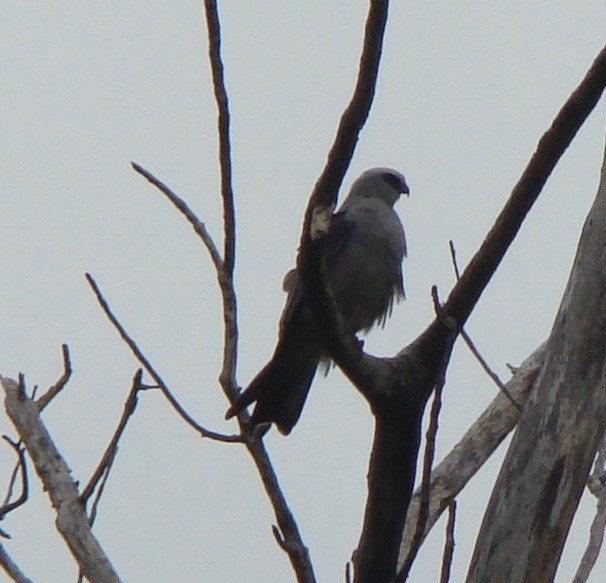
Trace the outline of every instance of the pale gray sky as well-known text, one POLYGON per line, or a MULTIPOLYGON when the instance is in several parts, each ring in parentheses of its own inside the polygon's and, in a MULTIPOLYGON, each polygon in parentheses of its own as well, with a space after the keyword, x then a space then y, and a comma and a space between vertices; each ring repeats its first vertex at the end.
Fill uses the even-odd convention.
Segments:
MULTIPOLYGON (((91 271, 125 324, 189 410, 210 428, 231 433, 236 424, 222 421, 226 403, 217 384, 222 336, 219 297, 210 261, 188 226, 158 193, 128 167, 131 159, 147 167, 189 201, 218 239, 220 235, 215 119, 200 2, 174 1, 2 3, 0 128, 1 245, 0 374, 12 376, 23 370, 30 384, 50 385, 60 373, 60 343, 70 344, 75 372, 72 382, 43 416, 78 480, 87 481, 116 423, 137 364, 104 319, 84 281, 83 272, 91 271)), ((435 282, 445 297, 453 281, 446 242, 453 239, 464 264, 481 241, 545 129, 604 43, 605 3, 553 0, 546 2, 393 2, 376 102, 344 186, 370 165, 394 166, 405 174, 413 194, 396 206, 406 227, 410 256, 404 267, 408 301, 398 307, 385 330, 373 332, 365 344, 372 353, 392 354, 417 335, 432 317, 430 288, 435 282)), ((234 177, 238 226, 237 284, 241 334, 238 379, 244 386, 271 354, 282 304, 281 279, 293 263, 306 199, 321 167, 355 78, 366 1, 241 2, 221 2, 224 56, 233 123, 234 177)), ((242 447, 201 441, 176 418, 159 394, 144 394, 124 441, 100 509, 96 531, 124 581, 291 581, 290 564, 271 536, 272 515, 256 474, 242 447)), ((506 377, 506 362, 517 364, 547 336, 567 278, 582 223, 596 190, 604 140, 604 103, 600 104, 564 157, 467 327, 487 359, 506 377)), ((339 581, 359 535, 372 424, 365 404, 337 370, 315 384, 301 421, 287 440, 273 432, 265 440, 310 552, 320 581, 339 581)), ((30 503, 2 523, 13 537, 6 547, 33 580, 54 583, 76 580, 74 564, 54 531, 54 516, 34 477, 30 503)), ((458 346, 448 375, 437 458, 450 450, 496 392, 463 346, 458 346)), ((504 448, 460 496, 453 581, 462 581, 504 448)), ((584 548, 594 503, 589 497, 581 505, 557 580, 569 582, 584 548)), ((418 557, 412 581, 436 581, 444 537, 440 524, 418 557)), ((0 476, 7 476, 13 461, 10 451, 0 448, 0 476)), ((606 578, 606 560, 600 560, 593 581, 606 578)), ((0 432, 12 434, 9 420, 1 417, 0 432)))

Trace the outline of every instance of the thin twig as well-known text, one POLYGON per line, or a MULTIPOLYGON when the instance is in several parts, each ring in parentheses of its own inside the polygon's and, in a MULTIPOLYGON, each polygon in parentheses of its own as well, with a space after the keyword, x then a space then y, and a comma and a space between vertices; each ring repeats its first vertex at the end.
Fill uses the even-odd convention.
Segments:
POLYGON ((145 177, 148 181, 159 189, 187 219, 206 247, 210 255, 212 262, 217 270, 222 269, 222 260, 212 238, 208 232, 205 225, 189 207, 186 202, 182 199, 160 180, 136 162, 131 162, 132 167, 136 172, 145 177))
POLYGON ((3 545, 0 544, 0 565, 11 579, 14 583, 33 583, 32 580, 25 576, 21 570, 8 554, 3 545))
POLYGON ((597 506, 595 515, 590 528, 590 535, 588 543, 572 583, 585 583, 588 579, 597 561, 604 539, 606 528, 606 436, 605 434, 599 447, 593 471, 588 480, 588 487, 591 492, 597 499, 597 506))
POLYGON ((446 529, 446 537, 444 550, 443 554, 441 574, 440 579, 440 583, 448 583, 450 579, 453 556, 454 556, 455 539, 454 535, 457 503, 453 499, 448 506, 449 514, 446 529))
POLYGON ((94 524, 98 511, 98 507, 110 474, 112 466, 108 465, 104 470, 100 483, 93 501, 89 515, 89 522, 92 528, 94 524))
MULTIPOLYGON (((3 435, 3 439, 11 446, 16 453, 18 460, 16 467, 12 474, 6 497, 3 504, 0 508, 0 521, 9 513, 27 502, 29 491, 28 482, 27 467, 24 449, 20 442, 13 441, 10 437, 3 435), (20 471, 22 488, 20 496, 15 501, 10 502, 18 468, 20 471)), ((5 538, 9 536, 5 534, 5 538)))
MULTIPOLYGON (((45 408, 48 404, 65 386, 71 377, 72 371, 68 345, 63 343, 62 347, 63 363, 63 372, 61 376, 54 385, 51 386, 36 402, 40 412, 45 408)), ((34 398, 34 394, 32 394, 32 399, 34 398)))
MULTIPOLYGON (((430 413, 429 426, 427 430, 422 473, 420 507, 414 537, 407 557, 400 571, 395 578, 396 583, 402 583, 406 581, 422 543, 429 514, 431 472, 434 460, 439 422, 439 416, 442 404, 441 398, 446 379, 446 371, 450 356, 450 350, 444 354, 441 367, 435 384, 434 395, 430 413)), ((453 336, 457 334, 456 325, 444 313, 438 295, 437 288, 434 284, 431 291, 434 307, 437 316, 444 319, 444 324, 450 329, 453 336)))
MULTIPOLYGON (((512 397, 505 384, 491 368, 483 357, 466 331, 462 328, 461 335, 466 344, 481 366, 486 373, 493 381, 496 385, 505 395, 515 408, 520 412, 522 411, 520 404, 512 397)), ((452 263, 457 281, 460 279, 460 274, 456 256, 456 251, 452 240, 450 240, 449 245, 452 263)))
POLYGON ((212 73, 214 91, 218 112, 219 157, 221 172, 221 191, 223 203, 224 237, 224 259, 223 263, 225 272, 231 276, 233 272, 235 263, 235 239, 236 235, 235 222, 234 200, 232 182, 231 150, 230 139, 230 119, 228 97, 224 77, 224 71, 221 56, 221 31, 216 0, 205 0, 205 10, 209 44, 208 50, 212 73))
MULTIPOLYGON (((503 393, 498 392, 492 402, 472 425, 451 451, 432 471, 430 501, 430 510, 424 534, 425 538, 448 506, 449 502, 458 495, 494 452, 499 445, 514 428, 519 418, 519 413, 513 409, 503 393)), ((518 366, 515 373, 508 383, 508 388, 517 401, 525 403, 529 396, 545 360, 547 343, 545 342, 518 366)), ((400 548, 398 563, 402 564, 408 555, 413 539, 419 511, 421 494, 420 488, 417 488, 410 502, 400 548)))
POLYGON ((124 405, 123 412, 117 427, 98 465, 81 494, 81 501, 86 506, 87 502, 103 475, 109 474, 110 469, 114 462, 118 449, 119 441, 123 433, 130 418, 133 414, 136 408, 138 391, 142 389, 142 369, 138 369, 133 378, 131 388, 124 405))
MULTIPOLYGON (((15 464, 11 473, 7 489, 7 493, 3 502, 2 506, 6 505, 12 497, 15 483, 21 466, 20 460, 18 459, 15 464)), ((3 436, 4 438, 7 436, 3 436)))
POLYGON ((455 275, 457 282, 460 278, 460 273, 457 260, 456 257, 456 250, 454 246, 453 240, 449 240, 449 246, 451 257, 453 268, 455 272, 455 275))
POLYGON ((147 371, 157 384, 166 398, 180 417, 203 437, 222 442, 231 443, 243 442, 242 435, 226 435, 206 429, 193 419, 176 399, 166 384, 154 368, 135 342, 115 316, 101 292, 94 279, 89 273, 86 273, 86 278, 94 293, 99 304, 109 320, 118 332, 122 339, 128 346, 133 354, 147 371))

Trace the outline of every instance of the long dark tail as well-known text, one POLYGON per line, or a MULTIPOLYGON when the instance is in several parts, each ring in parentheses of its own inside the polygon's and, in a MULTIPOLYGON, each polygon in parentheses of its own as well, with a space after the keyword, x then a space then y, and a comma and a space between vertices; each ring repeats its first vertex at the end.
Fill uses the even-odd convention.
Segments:
POLYGON ((226 413, 226 418, 231 418, 256 400, 256 404, 252 417, 253 425, 268 422, 274 422, 282 434, 288 435, 300 417, 303 408, 319 362, 320 357, 313 343, 305 342, 301 337, 298 341, 291 337, 289 340, 280 340, 272 358, 256 376, 237 400, 226 413))

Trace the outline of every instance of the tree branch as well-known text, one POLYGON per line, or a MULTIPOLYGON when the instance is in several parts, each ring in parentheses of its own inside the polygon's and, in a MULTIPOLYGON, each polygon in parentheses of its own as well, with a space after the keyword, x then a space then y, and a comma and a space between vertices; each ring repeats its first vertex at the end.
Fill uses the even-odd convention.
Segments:
POLYGON ((216 441, 229 443, 242 442, 243 438, 239 435, 225 435, 207 429, 194 420, 173 395, 167 385, 156 371, 135 342, 115 316, 112 311, 92 276, 87 273, 86 278, 93 291, 98 302, 108 319, 118 332, 120 336, 130 349, 133 354, 154 380, 170 404, 180 417, 191 427, 199 433, 201 437, 208 438, 216 441))
POLYGON ((147 179, 152 185, 156 186, 183 215, 188 221, 207 249, 217 272, 222 270, 223 262, 212 238, 208 232, 205 225, 189 207, 186 202, 175 193, 165 184, 157 178, 150 172, 135 162, 131 162, 131 165, 135 171, 147 179))
POLYGON ((2 544, 0 544, 0 565, 11 579, 16 583, 34 583, 27 577, 26 577, 16 563, 15 563, 7 552, 2 544))
POLYGON ((98 465, 81 494, 81 498, 82 504, 86 507, 89 499, 100 480, 103 476, 109 474, 117 453, 119 441, 123 433, 130 418, 134 413, 137 403, 137 397, 138 393, 142 388, 142 369, 138 369, 133 378, 132 384, 128 396, 124 405, 123 412, 117 427, 98 465))
POLYGON ((64 369, 63 373, 56 383, 48 389, 46 393, 41 396, 36 402, 40 413, 48 404, 65 386, 71 377, 72 371, 69 349, 67 344, 62 344, 63 365, 64 369))
MULTIPOLYGON (((435 467, 431 474, 428 518, 422 540, 424 540, 449 504, 480 469, 515 426, 519 418, 519 411, 513 407, 504 394, 499 393, 447 456, 435 467)), ((525 403, 529 396, 543 364, 546 352, 546 343, 542 343, 519 367, 506 385, 509 391, 519 403, 525 403)), ((413 540, 421 502, 421 491, 417 488, 410 502, 400 549, 398 563, 400 570, 408 553, 413 540)))
MULTIPOLYGON (((498 376, 491 368, 477 348, 469 335, 464 329, 461 329, 460 334, 466 344, 482 368, 493 381, 499 389, 499 390, 503 392, 513 405, 521 412, 521 407, 509 393, 505 385, 498 376)), ((460 278, 460 274, 456 256, 456 252, 452 239, 449 243, 451 258, 457 282, 460 278)))
MULTIPOLYGON (((444 355, 443 360, 434 391, 434 397, 430 413, 429 427, 427 431, 420 492, 420 504, 415 531, 409 551, 400 571, 395 578, 395 583, 404 583, 407 579, 414 561, 422 544, 429 514, 430 492, 431 472, 435 455, 435 449, 442 401, 441 397, 446 380, 446 371, 451 354, 447 351, 444 355)), ((437 288, 434 284, 432 291, 435 312, 438 317, 446 318, 439 301, 437 288)), ((445 321, 444 324, 451 329, 453 337, 457 334, 456 322, 445 321)))
POLYGON ((451 569, 454 552, 455 542, 454 534, 457 504, 455 500, 452 500, 448 506, 449 514, 446 529, 446 538, 443 556, 440 583, 448 583, 450 579, 451 569))
MULTIPOLYGON (((452 350, 453 337, 442 318, 436 318, 420 336, 393 359, 377 359, 362 355, 350 360, 344 360, 338 346, 331 346, 331 355, 349 378, 369 401, 376 419, 375 436, 369 469, 369 492, 364 521, 375 525, 369 532, 364 527, 356 555, 357 565, 366 564, 366 568, 356 579, 356 583, 386 581, 392 578, 396 567, 387 553, 376 555, 376 549, 390 548, 395 539, 399 542, 410 497, 415 474, 423 410, 432 390, 444 356, 452 350)), ((540 140, 537 149, 488 235, 450 294, 443 308, 445 314, 455 320, 458 328, 462 328, 519 229, 523 220, 538 196, 549 175, 578 130, 597 102, 606 84, 606 47, 600 54, 581 83, 557 115, 551 127, 540 140)), ((324 318, 325 326, 331 326, 335 319, 324 318)))
POLYGON ((209 46, 209 58, 212 72, 214 91, 218 112, 219 155, 221 172, 221 189, 223 204, 224 236, 224 267, 226 274, 232 275, 235 263, 235 240, 236 236, 234 202, 232 183, 231 150, 229 129, 230 125, 230 119, 228 97, 224 79, 224 71, 221 56, 221 32, 216 0, 204 0, 209 46))
POLYGON ((590 528, 590 537, 586 548, 572 583, 586 583, 588 580, 598 558, 604 540, 604 536, 606 528, 606 436, 605 434, 600 445, 592 474, 589 478, 588 487, 591 492, 597 499, 597 506, 595 515, 590 528))
POLYGON ((6 395, 5 406, 7 413, 26 447, 38 474, 57 514, 56 527, 66 542, 72 554, 85 575, 93 583, 119 583, 120 580, 111 563, 91 531, 87 516, 80 501, 77 485, 72 478, 68 466, 53 442, 46 428, 39 417, 39 406, 26 395, 24 388, 11 379, 0 379, 6 395))
MULTIPOLYGON (((24 450, 20 442, 15 442, 7 436, 3 434, 3 438, 13 449, 17 456, 18 460, 13 472, 11 478, 5 499, 3 504, 0 508, 0 520, 3 520, 6 515, 17 508, 22 505, 27 501, 29 493, 27 467, 24 450), (11 502, 12 493, 15 479, 19 470, 21 477, 21 493, 17 499, 11 502)), ((4 534, 1 530, 0 534, 4 534)))
MULTIPOLYGON (((500 580, 504 573, 511 583, 553 581, 563 547, 598 446, 606 428, 606 271, 606 158, 605 153, 598 193, 584 225, 571 274, 550 335, 547 358, 531 401, 527 404, 502 466, 480 529, 468 575, 468 582, 500 580)), ((601 55, 600 68, 602 82, 606 84, 606 47, 601 55)))

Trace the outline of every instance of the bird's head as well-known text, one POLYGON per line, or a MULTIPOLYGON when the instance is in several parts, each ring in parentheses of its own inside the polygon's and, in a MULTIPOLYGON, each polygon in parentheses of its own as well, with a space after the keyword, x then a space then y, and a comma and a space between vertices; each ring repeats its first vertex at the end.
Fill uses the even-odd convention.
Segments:
POLYGON ((372 198, 378 198, 384 201, 388 205, 392 207, 402 193, 409 195, 409 189, 404 177, 400 172, 392 169, 379 167, 370 169, 361 174, 352 185, 351 194, 357 197, 372 198))

